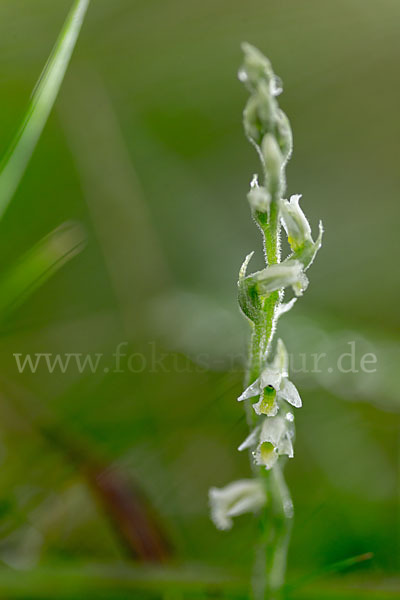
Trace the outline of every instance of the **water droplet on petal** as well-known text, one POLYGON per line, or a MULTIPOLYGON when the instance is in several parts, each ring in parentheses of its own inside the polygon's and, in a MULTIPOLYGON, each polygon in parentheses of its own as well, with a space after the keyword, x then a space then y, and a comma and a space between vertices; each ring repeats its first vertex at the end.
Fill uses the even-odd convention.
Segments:
POLYGON ((238 79, 242 82, 244 83, 247 82, 248 78, 248 75, 245 69, 244 68, 240 68, 238 72, 238 79))
POLYGON ((254 174, 250 183, 250 187, 253 188, 257 188, 259 187, 258 180, 258 175, 256 174, 254 174))
POLYGON ((286 500, 284 503, 284 509, 285 513, 288 518, 293 518, 294 514, 294 509, 293 504, 290 500, 286 500))
POLYGON ((274 75, 274 76, 270 81, 270 91, 273 96, 277 96, 281 94, 283 90, 283 85, 282 81, 278 76, 274 75))
POLYGON ((294 420, 294 415, 290 412, 289 411, 286 415, 286 419, 291 422, 295 421, 294 420))

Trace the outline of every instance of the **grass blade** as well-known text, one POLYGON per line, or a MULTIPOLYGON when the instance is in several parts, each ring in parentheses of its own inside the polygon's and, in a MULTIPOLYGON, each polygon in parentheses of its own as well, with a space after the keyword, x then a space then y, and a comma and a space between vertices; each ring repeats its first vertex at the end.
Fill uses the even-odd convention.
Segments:
POLYGON ((296 590, 306 585, 327 575, 341 572, 351 568, 369 560, 373 559, 373 553, 369 552, 363 554, 348 558, 326 566, 314 573, 307 575, 297 582, 293 584, 286 585, 284 590, 289 591, 296 590))
POLYGON ((65 223, 42 239, 13 265, 0 280, 0 314, 2 319, 18 307, 38 288, 46 281, 68 261, 85 247, 86 237, 81 226, 77 223, 65 223))
POLYGON ((76 0, 66 20, 59 36, 32 94, 31 100, 21 125, 4 156, 0 164, 0 218, 2 217, 20 182, 52 108, 58 93, 80 30, 89 2, 89 0, 76 0))

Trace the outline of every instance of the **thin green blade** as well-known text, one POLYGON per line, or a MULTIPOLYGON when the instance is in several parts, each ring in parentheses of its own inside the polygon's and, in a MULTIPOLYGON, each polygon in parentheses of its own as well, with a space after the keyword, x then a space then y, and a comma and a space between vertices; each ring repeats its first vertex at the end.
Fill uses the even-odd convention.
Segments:
POLYGON ((62 225, 43 238, 11 267, 0 280, 0 314, 2 319, 7 316, 18 307, 37 289, 67 262, 84 248, 86 241, 86 236, 81 225, 73 222, 69 222, 62 225))
POLYGON ((19 184, 53 106, 63 79, 80 30, 90 0, 76 0, 65 22, 60 34, 33 92, 29 106, 19 129, 0 163, 0 218, 2 217, 19 184))

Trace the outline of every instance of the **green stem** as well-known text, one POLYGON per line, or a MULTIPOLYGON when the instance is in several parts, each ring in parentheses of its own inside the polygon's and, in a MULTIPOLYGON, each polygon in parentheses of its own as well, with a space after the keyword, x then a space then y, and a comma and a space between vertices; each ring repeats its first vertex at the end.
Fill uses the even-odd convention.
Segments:
POLYGON ((263 471, 262 476, 265 481, 268 491, 268 506, 260 518, 260 541, 254 576, 254 598, 262 600, 280 600, 285 577, 287 554, 291 531, 293 512, 293 504, 282 471, 281 466, 278 462, 271 471, 263 471))
POLYGON ((265 335, 265 331, 264 318, 258 322, 254 324, 251 338, 250 355, 248 373, 246 380, 246 386, 252 383, 260 376, 262 365, 262 348, 264 345, 263 339, 265 335))
MULTIPOLYGON (((278 462, 271 472, 271 488, 273 492, 271 495, 271 510, 274 524, 273 533, 275 537, 275 543, 270 545, 273 549, 273 553, 266 565, 271 594, 279 593, 284 583, 286 568, 287 554, 292 525, 293 513, 293 505, 288 487, 285 481, 281 466, 278 462)), ((268 595, 268 590, 266 596, 272 600, 272 596, 268 595)))
POLYGON ((279 241, 278 237, 279 223, 279 211, 278 198, 275 198, 273 202, 271 202, 269 218, 267 222, 261 224, 264 237, 266 258, 269 265, 279 263, 279 241))

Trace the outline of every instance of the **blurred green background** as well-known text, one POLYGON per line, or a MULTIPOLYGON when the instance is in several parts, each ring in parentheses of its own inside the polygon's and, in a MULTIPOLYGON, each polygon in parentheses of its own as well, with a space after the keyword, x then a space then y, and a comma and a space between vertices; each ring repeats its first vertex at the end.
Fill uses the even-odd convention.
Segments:
MULTIPOLYGON (((398 274, 400 87, 399 4, 396 0, 218 1, 93 0, 57 103, 19 189, 0 226, 0 267, 2 273, 44 235, 67 220, 82 222, 87 234, 87 246, 13 313, 1 318, 0 368, 0 597, 161 597, 159 588, 136 583, 150 577, 128 570, 144 562, 129 533, 139 519, 163 530, 173 575, 162 572, 158 579, 187 577, 207 582, 217 569, 246 581, 253 558, 254 525, 251 517, 240 517, 230 533, 217 532, 208 518, 207 488, 249 475, 248 458, 235 450, 247 433, 242 407, 234 401, 241 389, 247 327, 236 307, 236 276, 244 255, 255 249, 261 266, 261 243, 248 211, 246 195, 252 174, 258 170, 257 157, 242 133, 241 114, 247 95, 235 76, 241 60, 240 42, 247 39, 268 55, 285 84, 280 103, 292 122, 295 148, 288 170, 288 193, 303 193, 303 206, 315 230, 321 217, 326 231, 322 249, 310 273, 311 287, 279 327, 291 353, 327 353, 321 373, 299 373, 292 377, 302 392, 304 408, 297 413, 296 457, 286 468, 297 511, 289 560, 289 582, 294 583, 347 558, 371 552, 374 557, 343 575, 331 572, 293 593, 293 597, 321 598, 398 597, 400 556, 399 501, 399 278, 398 274), (93 373, 71 368, 19 373, 13 353, 102 353, 100 367, 93 373), (365 352, 377 355, 376 373, 343 373, 329 368, 354 340, 358 365, 365 352), (115 565, 128 571, 104 584, 115 565), (121 366, 116 370, 114 352, 123 341, 121 366), (109 565, 92 573, 87 564, 109 565)), ((3 0, 0 5, 0 151, 5 151, 23 115, 31 92, 72 3, 65 0, 3 0)), ((195 598, 195 592, 173 590, 168 598, 195 598)), ((211 586, 201 597, 225 597, 211 586)))

